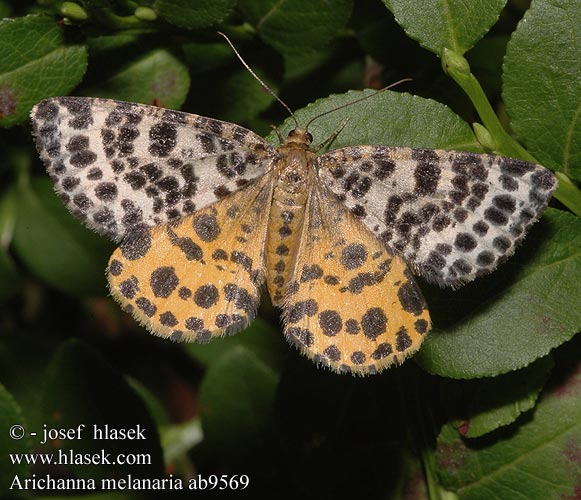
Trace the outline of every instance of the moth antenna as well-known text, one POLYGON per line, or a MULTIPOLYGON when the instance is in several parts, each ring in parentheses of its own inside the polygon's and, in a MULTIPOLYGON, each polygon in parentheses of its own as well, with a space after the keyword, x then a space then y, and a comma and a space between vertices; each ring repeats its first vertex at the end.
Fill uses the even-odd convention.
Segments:
POLYGON ((271 125, 271 128, 274 130, 278 137, 280 143, 281 145, 284 141, 284 139, 278 128, 274 125, 271 125))
POLYGON ((314 117, 309 121, 305 127, 308 131, 309 126, 316 120, 326 115, 358 103, 365 100, 375 96, 383 92, 400 84, 406 82, 413 80, 410 78, 404 78, 381 89, 374 93, 342 105, 332 109, 324 112, 314 117))
POLYGON ((222 32, 218 31, 217 33, 223 37, 227 42, 237 57, 249 73, 259 82, 263 89, 276 99, 288 112, 294 121, 296 126, 296 128, 300 128, 297 120, 294 114, 288 105, 273 92, 270 88, 252 69, 245 61, 235 47, 226 34, 222 32))
POLYGON ((345 127, 347 124, 350 118, 346 118, 336 130, 325 140, 315 148, 313 152, 317 153, 319 151, 324 147, 332 142, 341 132, 345 127))

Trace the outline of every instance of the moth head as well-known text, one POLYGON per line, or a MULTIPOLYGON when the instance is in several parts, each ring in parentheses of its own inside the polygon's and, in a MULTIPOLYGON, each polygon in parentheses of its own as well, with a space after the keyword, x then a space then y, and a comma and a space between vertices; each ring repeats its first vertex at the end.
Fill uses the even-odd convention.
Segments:
POLYGON ((305 149, 309 149, 313 141, 313 137, 310 132, 308 132, 306 128, 297 127, 289 132, 286 140, 286 144, 300 145, 304 147, 305 149))

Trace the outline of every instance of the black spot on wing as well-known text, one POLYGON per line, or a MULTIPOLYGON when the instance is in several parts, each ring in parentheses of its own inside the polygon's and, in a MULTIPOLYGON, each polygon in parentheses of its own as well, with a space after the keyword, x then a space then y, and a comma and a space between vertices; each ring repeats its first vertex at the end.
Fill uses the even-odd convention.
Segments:
POLYGON ((312 280, 321 278, 324 274, 322 269, 318 264, 314 264, 310 266, 304 265, 302 271, 300 279, 301 282, 306 282, 312 280))
POLYGON ((155 315, 157 308, 151 301, 144 297, 139 297, 136 301, 136 305, 146 316, 151 317, 155 315))
POLYGON ((193 227, 196 233, 201 240, 205 242, 211 242, 215 240, 220 233, 220 227, 216 218, 214 215, 204 213, 194 218, 193 223, 193 227))
POLYGON ((148 231, 139 231, 129 235, 120 246, 121 254, 128 260, 136 260, 146 255, 150 248, 152 242, 151 235, 148 231))
POLYGON ((385 333, 387 325, 387 318, 383 310, 377 307, 375 307, 367 310, 363 315, 361 321, 361 327, 365 336, 374 341, 381 334, 385 333))
POLYGON ((153 292, 156 297, 165 298, 169 297, 178 285, 179 281, 174 268, 170 266, 163 266, 156 269, 151 273, 150 280, 150 285, 153 292))
POLYGON ((218 290, 216 286, 212 284, 208 284, 199 287, 194 294, 194 302, 201 308, 205 309, 209 309, 217 303, 219 299, 219 294, 218 290))
POLYGON ((414 192, 419 195, 423 196, 435 193, 439 183, 441 173, 440 160, 438 156, 433 150, 417 149, 412 149, 412 158, 418 163, 413 174, 415 181, 415 185, 414 192))
POLYGON ((344 248, 341 255, 340 260, 341 264, 348 270, 352 270, 359 267, 363 265, 367 259, 368 254, 367 250, 364 245, 357 243, 352 243, 344 248))
POLYGON ((313 299, 309 299, 305 301, 300 301, 290 307, 287 314, 286 318, 289 323, 296 323, 302 320, 303 317, 306 316, 311 317, 317 313, 318 309, 317 302, 313 299))
POLYGON ((150 145, 149 146, 149 152, 154 156, 163 157, 168 156, 176 145, 177 141, 177 129, 174 124, 167 122, 162 122, 152 126, 149 132, 150 145))
POLYGON ((398 297, 401 305, 404 310, 411 313, 416 316, 421 314, 425 308, 425 302, 418 287, 415 283, 409 281, 403 284, 402 284, 398 291, 398 297))
POLYGON ((342 330, 343 324, 340 314, 336 311, 330 310, 326 310, 319 313, 318 317, 318 321, 324 335, 329 336, 335 336, 342 330))

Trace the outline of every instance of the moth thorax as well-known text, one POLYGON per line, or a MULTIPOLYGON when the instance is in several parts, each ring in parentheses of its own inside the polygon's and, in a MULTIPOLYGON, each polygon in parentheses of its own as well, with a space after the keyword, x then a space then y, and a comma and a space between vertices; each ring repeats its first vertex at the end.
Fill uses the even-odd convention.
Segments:
POLYGON ((289 193, 295 193, 306 190, 309 182, 309 176, 312 170, 309 166, 309 155, 313 153, 307 151, 291 149, 285 156, 284 160, 281 165, 279 173, 279 186, 285 191, 289 193))

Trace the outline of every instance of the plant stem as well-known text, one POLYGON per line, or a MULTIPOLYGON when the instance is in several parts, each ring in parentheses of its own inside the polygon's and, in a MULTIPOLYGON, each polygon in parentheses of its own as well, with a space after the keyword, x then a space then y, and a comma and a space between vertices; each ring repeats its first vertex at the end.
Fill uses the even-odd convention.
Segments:
POLYGON ((581 193, 575 184, 571 180, 570 178, 563 173, 559 172, 554 172, 559 182, 559 186, 555 194, 555 198, 556 198, 580 218, 581 216, 581 193))
POLYGON ((447 73, 462 89, 467 94, 494 142, 494 152, 508 156, 515 157, 531 162, 536 162, 535 158, 506 132, 489 102, 481 86, 478 81, 471 72, 468 62, 463 56, 448 49, 444 49, 442 57, 442 65, 447 73))
MULTIPOLYGON (((449 49, 444 49, 442 56, 442 65, 445 71, 462 89, 469 97, 490 136, 494 145, 494 152, 501 155, 521 159, 529 162, 539 164, 538 160, 506 132, 488 100, 480 84, 470 70, 469 64, 463 56, 449 49)), ((558 200, 576 215, 581 217, 581 192, 564 173, 555 172, 559 182, 559 186, 554 196, 558 200)))
POLYGON ((430 500, 442 500, 440 493, 440 489, 435 476, 435 463, 434 450, 428 446, 423 446, 420 453, 425 475, 426 483, 428 491, 428 496, 430 500))

